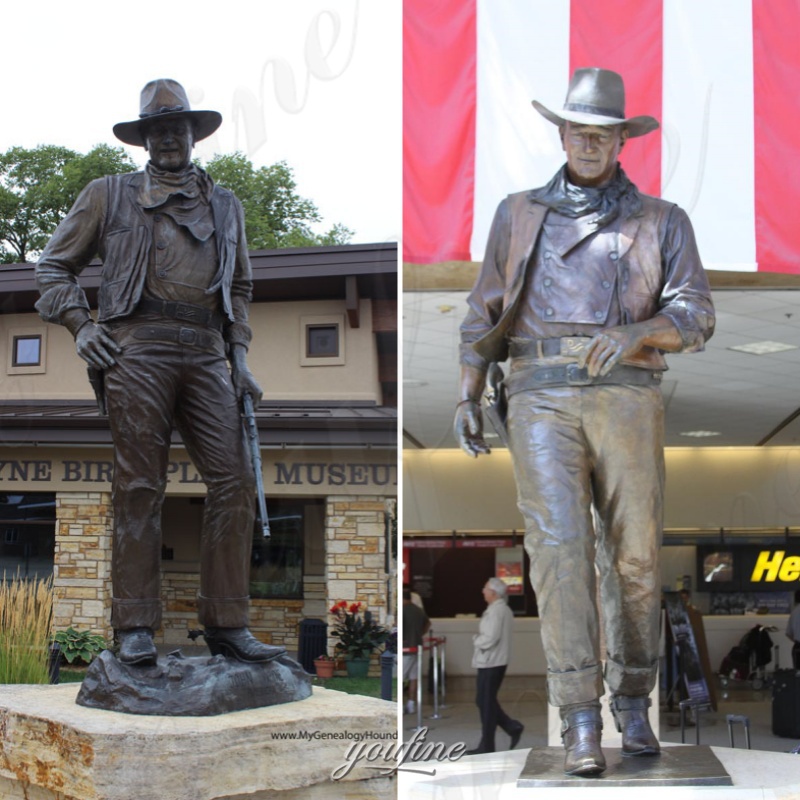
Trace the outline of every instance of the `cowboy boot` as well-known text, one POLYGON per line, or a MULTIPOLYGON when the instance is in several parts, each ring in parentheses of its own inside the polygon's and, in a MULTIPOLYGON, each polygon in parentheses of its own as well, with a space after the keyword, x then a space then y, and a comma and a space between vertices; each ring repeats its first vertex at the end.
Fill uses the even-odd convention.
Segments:
POLYGON ((562 725, 561 735, 566 750, 564 772, 570 775, 587 776, 601 774, 606 769, 606 761, 600 746, 602 726, 599 704, 561 707, 562 725))
POLYGON ((621 695, 614 695, 609 703, 618 731, 622 732, 622 754, 626 756, 657 755, 660 751, 660 745, 650 725, 648 717, 648 709, 651 704, 651 699, 647 696, 632 697, 621 695))
POLYGON ((148 627, 139 627, 137 628, 121 630, 117 631, 120 646, 118 660, 126 665, 151 666, 157 664, 157 649, 154 642, 154 631, 148 627))
POLYGON ((222 655, 246 663, 265 663, 286 654, 286 647, 265 644, 256 639, 246 627, 236 628, 224 628, 208 627, 203 634, 209 649, 213 655, 222 655))

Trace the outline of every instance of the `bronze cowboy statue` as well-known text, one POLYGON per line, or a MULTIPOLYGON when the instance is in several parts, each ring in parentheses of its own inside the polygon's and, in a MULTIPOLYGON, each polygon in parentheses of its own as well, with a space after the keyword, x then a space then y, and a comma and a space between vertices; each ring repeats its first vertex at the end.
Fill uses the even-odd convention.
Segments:
POLYGON ((257 403, 263 392, 245 363, 252 332, 247 321, 252 282, 241 203, 191 162, 193 145, 216 131, 223 119, 216 111, 192 110, 182 85, 162 78, 148 83, 141 92, 140 118, 114 125, 114 133, 123 143, 145 147, 150 158, 143 171, 94 180, 85 188, 43 251, 35 272, 41 296, 36 307, 45 320, 63 325, 74 335, 78 354, 87 362, 107 408, 115 454, 113 484, 112 624, 120 640, 119 660, 126 664, 149 665, 158 660, 154 637, 162 618, 160 587, 161 523, 171 433, 176 427, 207 488, 200 541, 199 619, 211 652, 246 662, 269 662, 286 650, 260 642, 248 631, 249 567, 255 508, 255 483, 240 415, 240 403, 247 394, 257 403), (88 301, 76 278, 96 255, 103 261, 96 322, 90 317, 88 301))
POLYGON ((607 684, 624 756, 658 755, 660 746, 647 717, 657 673, 661 582, 659 568, 664 483, 662 374, 666 367, 663 352, 699 352, 713 332, 714 311, 688 215, 676 205, 638 192, 617 162, 628 139, 656 131, 659 122, 648 116, 626 117, 622 76, 606 69, 577 69, 571 80, 563 109, 555 113, 534 100, 534 108, 557 126, 567 162, 546 186, 508 196, 497 208, 480 274, 468 299, 469 310, 462 325, 460 398, 454 424, 461 447, 471 456, 490 452, 482 433, 481 399, 490 365, 510 359, 509 375, 503 381, 508 400, 507 434, 518 490, 518 505, 526 524, 525 546, 531 561, 530 578, 539 606, 549 702, 560 709, 566 773, 580 775, 600 774, 607 766, 601 747, 600 699, 607 684), (605 630, 606 653, 599 646, 599 615, 605 630), (596 602, 596 570, 599 581, 601 609, 596 602))

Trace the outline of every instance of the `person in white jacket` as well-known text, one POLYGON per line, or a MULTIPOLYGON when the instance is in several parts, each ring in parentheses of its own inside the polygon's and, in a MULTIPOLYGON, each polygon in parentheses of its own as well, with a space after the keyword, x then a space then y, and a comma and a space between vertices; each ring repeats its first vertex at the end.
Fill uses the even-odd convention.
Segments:
POLYGON ((480 620, 479 631, 473 638, 474 650, 472 667, 477 669, 477 681, 476 704, 479 708, 482 733, 480 743, 475 749, 467 751, 467 755, 495 752, 495 733, 498 726, 510 736, 510 750, 518 744, 524 728, 522 723, 509 717, 499 704, 497 697, 511 654, 513 614, 507 603, 507 588, 505 583, 495 577, 488 580, 482 591, 487 607, 480 620))

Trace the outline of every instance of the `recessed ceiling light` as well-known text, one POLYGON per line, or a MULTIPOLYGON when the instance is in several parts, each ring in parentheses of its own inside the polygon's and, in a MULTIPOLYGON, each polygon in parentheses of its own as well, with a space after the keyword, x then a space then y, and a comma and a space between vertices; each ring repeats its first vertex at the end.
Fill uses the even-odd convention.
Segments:
POLYGON ((790 350, 797 349, 797 346, 771 341, 762 341, 728 347, 728 349, 756 355, 761 355, 775 353, 790 350))
POLYGON ((721 435, 721 432, 702 430, 697 430, 695 431, 682 432, 678 435, 688 437, 701 438, 712 437, 721 435))

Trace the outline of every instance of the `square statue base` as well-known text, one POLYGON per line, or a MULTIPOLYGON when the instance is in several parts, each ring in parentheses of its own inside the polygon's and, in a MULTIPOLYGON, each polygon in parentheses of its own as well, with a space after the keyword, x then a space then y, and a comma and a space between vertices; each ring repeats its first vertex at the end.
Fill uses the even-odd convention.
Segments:
POLYGON ((394 798, 397 792, 395 779, 360 764, 345 776, 346 786, 331 779, 331 773, 346 762, 345 754, 358 738, 369 744, 397 745, 396 703, 314 687, 312 696, 301 701, 209 717, 166 717, 134 715, 77 706, 78 683, 58 686, 3 685, 0 689, 0 796, 5 800, 219 800, 244 796, 251 800, 266 798, 326 800, 343 797, 394 798))
POLYGON ((702 786, 732 786, 732 779, 720 761, 708 746, 662 748, 660 756, 622 757, 621 748, 602 748, 607 761, 607 769, 599 776, 569 776, 564 773, 564 747, 550 747, 531 750, 517 782, 518 788, 547 787, 570 787, 575 789, 609 787, 702 786))

